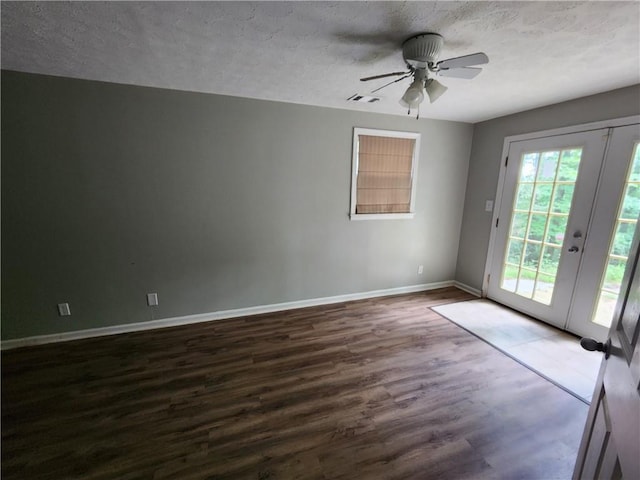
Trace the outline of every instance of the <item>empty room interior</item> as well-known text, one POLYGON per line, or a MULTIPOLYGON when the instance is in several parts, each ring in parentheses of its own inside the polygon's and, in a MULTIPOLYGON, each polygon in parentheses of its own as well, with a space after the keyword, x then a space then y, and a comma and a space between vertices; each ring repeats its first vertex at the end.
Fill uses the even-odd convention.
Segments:
POLYGON ((637 478, 640 425, 639 281, 637 224, 640 211, 640 2, 619 2, 4 2, 1 11, 2 418, 1 471, 3 479, 532 479, 637 478))

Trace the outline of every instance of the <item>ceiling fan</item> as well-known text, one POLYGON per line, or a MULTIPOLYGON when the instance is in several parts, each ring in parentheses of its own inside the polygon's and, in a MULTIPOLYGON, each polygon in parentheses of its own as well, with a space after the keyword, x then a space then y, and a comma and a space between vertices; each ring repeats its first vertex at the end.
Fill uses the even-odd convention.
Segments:
POLYGON ((394 72, 362 78, 361 81, 367 81, 394 76, 402 76, 372 91, 372 93, 412 76, 413 81, 399 101, 401 105, 409 109, 416 108, 424 101, 424 91, 432 104, 448 89, 429 75, 436 76, 471 79, 477 76, 483 70, 472 66, 489 63, 489 59, 485 53, 480 52, 468 55, 437 61, 441 49, 444 43, 444 39, 441 35, 433 33, 423 33, 411 37, 402 44, 402 52, 408 71, 394 72))

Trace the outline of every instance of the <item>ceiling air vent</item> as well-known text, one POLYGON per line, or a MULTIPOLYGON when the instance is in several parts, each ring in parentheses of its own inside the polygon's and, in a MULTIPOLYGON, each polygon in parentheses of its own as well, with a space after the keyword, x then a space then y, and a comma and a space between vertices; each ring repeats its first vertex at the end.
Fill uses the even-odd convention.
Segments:
POLYGON ((380 100, 380 98, 369 95, 365 95, 355 94, 350 97, 346 100, 361 103, 374 103, 380 100))

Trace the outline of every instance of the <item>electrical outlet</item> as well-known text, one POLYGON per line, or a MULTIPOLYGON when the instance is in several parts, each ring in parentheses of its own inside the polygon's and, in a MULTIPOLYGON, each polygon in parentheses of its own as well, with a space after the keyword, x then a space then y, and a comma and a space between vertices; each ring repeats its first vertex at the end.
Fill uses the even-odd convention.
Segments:
POLYGON ((423 269, 424 271, 423 265, 419 265, 418 268, 417 272, 419 276, 420 275, 423 274, 423 269))
POLYGON ((68 303, 61 303, 57 305, 59 316, 69 316, 71 315, 70 308, 68 303))
POLYGON ((158 304, 158 297, 157 293, 151 293, 147 294, 147 302, 148 306, 157 306, 158 304))

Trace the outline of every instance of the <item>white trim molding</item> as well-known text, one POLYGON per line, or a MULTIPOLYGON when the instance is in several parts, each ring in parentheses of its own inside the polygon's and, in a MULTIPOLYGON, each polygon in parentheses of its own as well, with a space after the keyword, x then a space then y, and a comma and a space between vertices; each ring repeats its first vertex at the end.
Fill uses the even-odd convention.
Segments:
POLYGON ((7 340, 0 342, 0 350, 7 350, 21 347, 68 341, 162 328, 192 324, 255 315, 330 304, 356 300, 418 292, 453 286, 465 290, 453 281, 444 281, 349 294, 258 306, 183 316, 97 328, 7 340))
POLYGON ((454 281, 452 285, 461 290, 480 298, 482 297, 482 293, 481 290, 475 288, 465 284, 458 281, 454 281))
POLYGON ((358 214, 352 213, 349 218, 356 221, 363 220, 387 220, 410 219, 414 219, 414 213, 401 213, 379 214, 358 214))

